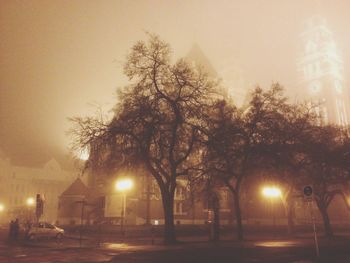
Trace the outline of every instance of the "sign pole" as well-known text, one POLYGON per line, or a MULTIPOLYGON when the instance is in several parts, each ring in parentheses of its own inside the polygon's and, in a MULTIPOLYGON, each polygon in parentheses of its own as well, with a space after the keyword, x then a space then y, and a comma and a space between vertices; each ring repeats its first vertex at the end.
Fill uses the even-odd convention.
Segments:
POLYGON ((308 202, 309 204, 311 216, 312 221, 313 225, 314 239, 316 251, 317 258, 318 257, 320 256, 318 243, 317 232, 316 226, 315 219, 313 211, 313 200, 312 200, 308 202))
POLYGON ((304 196, 308 204, 310 211, 311 218, 313 226, 314 239, 316 251, 317 258, 318 257, 320 256, 319 249, 317 234, 316 224, 315 221, 315 217, 313 211, 313 201, 314 197, 313 194, 313 190, 312 186, 308 185, 310 186, 305 186, 303 190, 304 196))

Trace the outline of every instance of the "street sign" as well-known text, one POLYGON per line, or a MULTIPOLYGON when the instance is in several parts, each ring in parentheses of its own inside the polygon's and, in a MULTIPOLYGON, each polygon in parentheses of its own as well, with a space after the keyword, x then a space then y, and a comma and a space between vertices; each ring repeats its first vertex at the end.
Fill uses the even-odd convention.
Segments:
POLYGON ((312 186, 311 186, 307 185, 309 186, 305 186, 303 190, 304 196, 307 198, 311 198, 313 194, 313 190, 312 186))

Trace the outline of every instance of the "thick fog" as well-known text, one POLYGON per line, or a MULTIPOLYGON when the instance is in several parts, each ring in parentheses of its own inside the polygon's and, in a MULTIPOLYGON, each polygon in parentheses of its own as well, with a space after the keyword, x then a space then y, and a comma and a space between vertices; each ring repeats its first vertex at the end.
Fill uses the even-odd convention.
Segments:
POLYGON ((306 0, 223 0, 217 1, 201 0, 167 1, 163 0, 123 1, 50 0, 27 1, 1 0, 0 5, 0 146, 3 153, 18 164, 33 165, 54 157, 58 158, 67 152, 70 139, 66 133, 70 126, 67 117, 93 114, 95 104, 101 105, 106 110, 111 108, 115 101, 114 93, 117 88, 122 86, 127 82, 122 72, 122 66, 129 48, 138 40, 146 38, 145 31, 155 33, 171 44, 175 57, 185 56, 194 43, 198 44, 218 72, 230 67, 238 69, 250 86, 259 85, 266 87, 276 80, 291 90, 296 84, 296 66, 298 38, 303 29, 303 21, 315 14, 321 14, 327 21, 344 60, 345 78, 349 81, 350 65, 350 0, 327 0, 322 1, 306 0))

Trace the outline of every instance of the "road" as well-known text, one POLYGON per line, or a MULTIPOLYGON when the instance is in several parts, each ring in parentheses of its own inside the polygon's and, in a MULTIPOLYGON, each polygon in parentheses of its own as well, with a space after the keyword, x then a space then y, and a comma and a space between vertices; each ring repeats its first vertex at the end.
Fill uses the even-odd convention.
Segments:
POLYGON ((231 241, 226 241, 215 244, 204 242, 185 242, 169 247, 161 245, 113 243, 103 243, 100 247, 84 245, 81 249, 77 244, 67 242, 62 244, 58 244, 50 241, 38 242, 34 244, 12 244, 2 243, 0 246, 0 263, 25 263, 34 262, 41 263, 62 262, 71 263, 104 262, 127 263, 188 263, 194 263, 198 262, 205 263, 209 262, 226 263, 258 263, 320 263, 346 263, 350 262, 350 238, 336 238, 331 241, 321 240, 320 245, 320 249, 321 255, 320 259, 316 259, 312 239, 305 239, 285 240, 270 240, 246 241, 242 243, 231 241))

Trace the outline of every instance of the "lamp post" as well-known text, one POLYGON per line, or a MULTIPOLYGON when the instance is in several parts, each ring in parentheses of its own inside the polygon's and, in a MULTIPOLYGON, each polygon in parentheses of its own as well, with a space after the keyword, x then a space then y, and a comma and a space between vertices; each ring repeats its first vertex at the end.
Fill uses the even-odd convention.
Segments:
POLYGON ((35 204, 35 199, 32 197, 28 197, 25 202, 26 204, 27 209, 26 210, 26 216, 28 221, 32 221, 33 219, 34 209, 33 211, 35 204))
POLYGON ((126 207, 126 195, 127 191, 131 189, 133 186, 133 182, 131 179, 125 178, 126 179, 121 179, 116 182, 115 187, 117 191, 122 193, 122 203, 121 220, 122 218, 121 225, 121 232, 124 237, 125 233, 125 225, 126 207))
POLYGON ((5 205, 1 203, 0 204, 0 213, 4 212, 5 208, 5 205))
POLYGON ((276 219, 274 205, 274 200, 281 197, 282 195, 281 191, 278 187, 272 186, 270 187, 264 187, 262 191, 263 196, 269 199, 270 201, 272 213, 272 220, 274 232, 273 232, 275 235, 276 225, 276 219))
MULTIPOLYGON (((2 214, 5 210, 5 205, 1 203, 0 204, 0 214, 2 214)), ((0 220, 1 223, 3 221, 3 217, 1 215, 0 220)))

